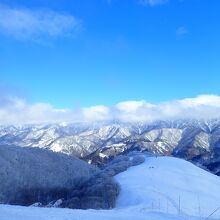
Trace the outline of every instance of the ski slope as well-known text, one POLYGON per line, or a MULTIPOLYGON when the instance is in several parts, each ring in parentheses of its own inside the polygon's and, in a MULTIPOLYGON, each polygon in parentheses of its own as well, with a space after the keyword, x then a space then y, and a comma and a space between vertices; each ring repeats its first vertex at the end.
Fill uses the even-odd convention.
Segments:
MULTIPOLYGON (((121 191, 117 203, 117 208, 124 209, 151 211, 156 211, 184 216, 190 216, 207 217, 220 206, 220 177, 212 174, 184 160, 171 157, 148 157, 144 163, 138 166, 130 168, 129 170, 116 176, 116 180, 121 184, 121 191)), ((220 210, 212 216, 220 217, 220 210)))
MULTIPOLYGON (((219 190, 220 182, 220 178, 201 169, 184 160, 168 157, 147 157, 144 163, 138 166, 129 168, 128 170, 116 176, 116 180, 120 183, 121 191, 117 201, 117 205, 115 209, 111 210, 74 210, 66 209, 44 208, 27 207, 0 205, 0 220, 104 220, 148 220, 199 220, 204 219, 212 213, 216 208, 220 207, 220 195, 219 190)), ((207 219, 218 219, 220 216, 220 211, 217 212, 207 219)))

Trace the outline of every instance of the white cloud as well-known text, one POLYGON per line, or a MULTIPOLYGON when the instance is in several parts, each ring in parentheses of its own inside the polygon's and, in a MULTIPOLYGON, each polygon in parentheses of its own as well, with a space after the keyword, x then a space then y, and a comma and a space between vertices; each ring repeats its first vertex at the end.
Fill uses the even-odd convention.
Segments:
POLYGON ((176 35, 180 36, 188 34, 189 32, 187 28, 182 26, 182 27, 177 28, 176 33, 176 35))
POLYGON ((209 106, 216 107, 220 107, 220 96, 212 95, 202 95, 195 98, 187 98, 180 101, 182 104, 188 107, 192 107, 208 105, 209 106))
POLYGON ((139 1, 141 5, 148 6, 154 6, 164 4, 168 2, 170 0, 141 0, 139 1))
POLYGON ((0 32, 11 36, 17 39, 27 40, 37 40, 43 37, 56 37, 64 35, 68 35, 74 33, 80 29, 81 24, 81 20, 76 19, 74 16, 53 11, 49 10, 32 10, 24 8, 11 8, 7 6, 0 5, 0 32))
POLYGON ((83 108, 82 111, 84 118, 85 121, 94 121, 98 120, 98 121, 102 120, 106 120, 110 119, 111 113, 109 108, 105 106, 92 106, 94 107, 87 108, 83 108))
POLYGON ((74 122, 90 122, 108 120, 118 120, 128 122, 148 122, 156 120, 177 119, 186 119, 184 118, 197 119, 201 118, 203 119, 220 118, 220 96, 214 95, 201 95, 194 98, 188 98, 179 100, 169 101, 157 104, 152 104, 143 100, 139 101, 128 101, 119 103, 114 106, 94 106, 86 108, 72 109, 58 109, 47 103, 39 103, 31 104, 20 98, 8 96, 0 97, 0 124, 14 124, 37 123, 56 123, 65 122, 69 123, 74 122))
POLYGON ((130 101, 122 102, 116 105, 117 109, 118 109, 124 112, 135 112, 139 110, 141 108, 150 108, 155 106, 149 103, 147 103, 143 100, 141 101, 130 101))

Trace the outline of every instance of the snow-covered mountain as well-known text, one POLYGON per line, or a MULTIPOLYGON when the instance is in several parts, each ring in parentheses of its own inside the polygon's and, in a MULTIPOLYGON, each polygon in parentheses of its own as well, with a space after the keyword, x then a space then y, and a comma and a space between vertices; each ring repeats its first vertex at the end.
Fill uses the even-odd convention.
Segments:
POLYGON ((183 160, 170 157, 146 157, 145 162, 137 166, 129 168, 128 170, 117 175, 115 178, 121 186, 121 190, 115 208, 111 210, 78 210, 46 208, 23 207, 0 205, 0 219, 3 220, 59 220, 81 219, 84 220, 100 220, 104 219, 109 220, 131 220, 135 219, 140 220, 150 219, 155 220, 186 220, 219 219, 220 215, 219 209, 220 205, 220 196, 219 192, 220 178, 195 166, 192 164, 183 160))
POLYGON ((69 155, 74 155, 87 161, 90 163, 101 164, 116 156, 133 150, 146 151, 153 153, 164 155, 172 155, 186 159, 205 167, 220 176, 220 119, 214 120, 184 120, 162 121, 158 121, 150 123, 132 123, 110 122, 106 122, 90 124, 65 124, 37 125, 15 126, 0 126, 0 145, 14 145, 24 147, 38 147, 48 149, 57 152, 62 152, 69 155))
POLYGON ((67 197, 75 188, 87 181, 97 172, 97 169, 75 157, 71 157, 61 153, 56 153, 42 149, 32 148, 24 148, 12 146, 0 146, 0 203, 9 204, 29 205, 39 201, 43 204, 47 204, 52 201, 67 197))

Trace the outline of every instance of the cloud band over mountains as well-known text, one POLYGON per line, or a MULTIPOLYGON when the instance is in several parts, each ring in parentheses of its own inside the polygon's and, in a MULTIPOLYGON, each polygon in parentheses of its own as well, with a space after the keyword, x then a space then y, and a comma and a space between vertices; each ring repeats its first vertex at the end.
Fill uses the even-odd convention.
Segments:
POLYGON ((127 101, 119 103, 114 106, 106 106, 102 105, 85 108, 71 109, 58 109, 47 103, 39 103, 31 104, 20 98, 5 95, 0 98, 0 124, 21 124, 44 123, 59 123, 64 122, 68 123, 81 122, 91 122, 113 120, 117 120, 125 122, 149 122, 157 120, 178 119, 203 119, 220 118, 220 96, 214 95, 201 95, 194 98, 185 98, 185 99, 169 101, 157 104, 153 104, 143 100, 139 101, 127 101))

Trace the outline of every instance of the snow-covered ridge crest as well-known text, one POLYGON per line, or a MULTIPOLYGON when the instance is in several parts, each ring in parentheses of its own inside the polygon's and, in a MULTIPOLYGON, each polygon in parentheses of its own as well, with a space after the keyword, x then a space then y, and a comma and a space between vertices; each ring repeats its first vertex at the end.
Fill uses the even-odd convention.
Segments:
POLYGON ((121 173, 116 176, 116 180, 121 184, 121 191, 117 201, 117 208, 122 209, 138 210, 146 213, 150 211, 173 214, 180 216, 184 216, 190 219, 190 216, 200 217, 200 219, 204 219, 213 213, 212 218, 220 218, 220 210, 212 213, 220 207, 220 195, 218 192, 220 182, 220 178, 203 170, 184 160, 170 157, 148 157, 143 164, 135 167, 131 167, 128 171, 121 173))

